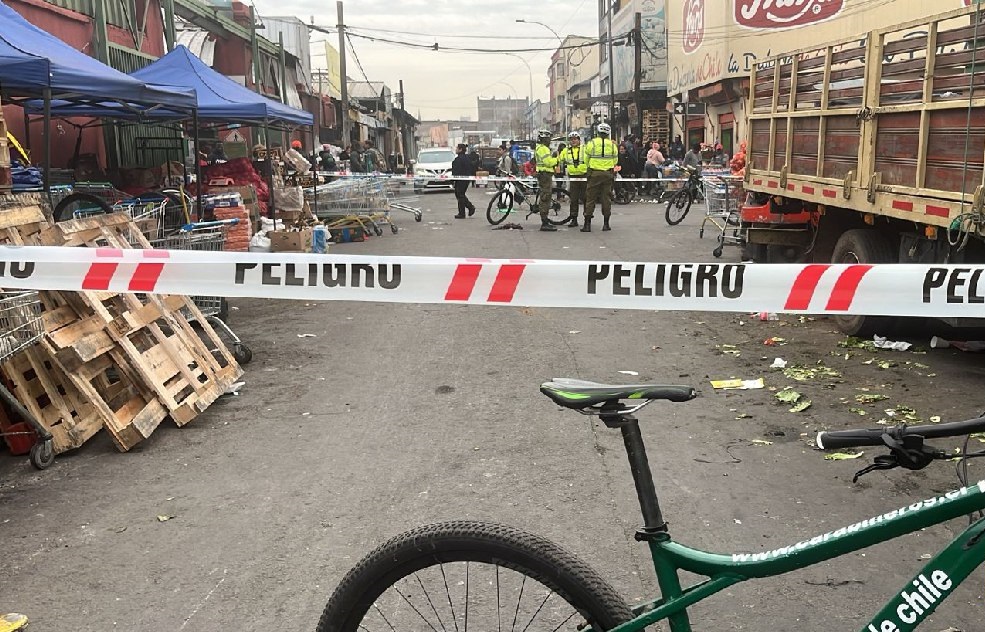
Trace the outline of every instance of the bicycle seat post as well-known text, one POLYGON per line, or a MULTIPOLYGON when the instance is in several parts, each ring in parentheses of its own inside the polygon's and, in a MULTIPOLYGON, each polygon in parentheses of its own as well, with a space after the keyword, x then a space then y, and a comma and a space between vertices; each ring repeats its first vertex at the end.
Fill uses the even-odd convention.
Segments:
POLYGON ((619 427, 622 434, 644 521, 643 527, 635 534, 638 541, 650 541, 664 538, 668 530, 660 508, 638 420, 630 415, 618 415, 615 419, 603 420, 608 425, 619 427))

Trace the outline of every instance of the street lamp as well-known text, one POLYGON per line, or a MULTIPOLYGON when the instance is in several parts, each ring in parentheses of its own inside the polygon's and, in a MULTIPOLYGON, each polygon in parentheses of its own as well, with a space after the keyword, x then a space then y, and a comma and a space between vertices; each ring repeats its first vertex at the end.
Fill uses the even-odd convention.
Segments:
MULTIPOLYGON (((516 19, 515 23, 527 23, 540 25, 550 31, 557 39, 559 43, 558 52, 564 57, 564 72, 566 77, 570 71, 570 52, 566 53, 563 50, 564 40, 554 29, 547 24, 539 21, 520 19, 516 19)), ((562 95, 561 118, 565 127, 567 127, 567 96, 566 94, 568 86, 565 80, 565 94, 562 95)), ((554 76, 553 70, 551 75, 554 76)), ((552 102, 552 110, 554 109, 552 102)))

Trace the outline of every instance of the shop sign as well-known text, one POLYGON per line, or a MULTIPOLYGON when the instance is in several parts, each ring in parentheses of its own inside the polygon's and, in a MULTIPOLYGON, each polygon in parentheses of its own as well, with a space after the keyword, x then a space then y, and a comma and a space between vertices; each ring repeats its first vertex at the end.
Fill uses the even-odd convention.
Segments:
POLYGON ((783 29, 821 22, 835 17, 843 8, 845 0, 733 0, 735 23, 746 28, 767 29, 783 29))
POLYGON ((699 49, 703 41, 704 33, 705 11, 704 0, 685 0, 683 7, 683 51, 687 54, 693 53, 699 49))

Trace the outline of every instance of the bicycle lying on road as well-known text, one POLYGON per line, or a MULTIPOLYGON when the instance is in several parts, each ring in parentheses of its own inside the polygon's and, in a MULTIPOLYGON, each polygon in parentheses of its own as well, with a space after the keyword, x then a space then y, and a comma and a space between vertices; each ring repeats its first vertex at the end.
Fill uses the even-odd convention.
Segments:
MULTIPOLYGON (((486 216, 490 224, 497 225, 501 223, 513 212, 525 203, 528 209, 525 218, 538 214, 537 201, 539 194, 539 187, 535 181, 525 181, 508 176, 510 179, 497 181, 497 187, 491 198, 487 207, 486 216)), ((551 201, 547 219, 551 225, 564 225, 570 218, 567 206, 569 199, 569 194, 567 190, 560 186, 555 185, 552 189, 551 201)))
MULTIPOLYGON (((636 540, 648 543, 662 596, 632 607, 588 565, 550 541, 506 525, 471 521, 458 521, 420 527, 393 538, 365 557, 344 577, 327 604, 318 625, 317 632, 373 632, 377 630, 490 631, 642 632, 646 626, 668 619, 671 632, 691 632, 688 607, 742 581, 775 576, 836 558, 985 508, 985 480, 782 548, 757 553, 715 554, 688 547, 673 541, 661 510, 635 412, 655 400, 685 402, 697 396, 692 387, 661 385, 608 385, 569 379, 555 379, 539 389, 559 406, 597 417, 609 428, 621 430, 643 516, 643 526, 636 532, 636 540), (707 578, 682 588, 680 570, 707 578)), ((911 630, 929 616, 985 559, 985 517, 973 523, 930 561, 874 616, 863 632, 902 632, 911 630)), ((917 471, 937 460, 985 456, 985 451, 954 454, 926 446, 924 439, 964 436, 985 430, 985 416, 973 420, 922 426, 900 426, 818 433, 817 446, 825 450, 878 445, 890 450, 855 476, 877 469, 904 468, 917 471)), ((804 629, 801 622, 770 627, 774 630, 804 629)))
POLYGON ((670 199, 667 204, 665 215, 667 223, 672 226, 679 224, 686 216, 692 204, 704 199, 704 187, 700 170, 687 166, 681 167, 687 175, 687 181, 670 199))

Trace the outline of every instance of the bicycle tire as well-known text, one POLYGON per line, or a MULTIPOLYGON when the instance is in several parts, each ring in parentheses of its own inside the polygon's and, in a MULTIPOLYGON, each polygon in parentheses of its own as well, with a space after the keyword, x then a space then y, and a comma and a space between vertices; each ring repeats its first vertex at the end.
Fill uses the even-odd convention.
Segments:
POLYGON ((570 219, 570 214, 567 208, 563 208, 563 204, 570 201, 570 194, 567 190, 560 186, 554 186, 552 190, 551 207, 548 216, 548 222, 553 225, 562 225, 567 223, 570 219))
MULTIPOLYGON (((54 208, 52 214, 55 222, 67 221, 73 217, 63 217, 66 211, 74 204, 80 203, 86 205, 98 207, 105 215, 113 212, 112 208, 106 201, 99 197, 88 193, 72 193, 58 202, 54 208)), ((68 215, 71 215, 71 210, 68 215)))
POLYGON ((674 226, 682 222, 688 213, 693 201, 693 199, 688 189, 684 188, 673 195, 667 204, 665 214, 666 221, 669 225, 674 226))
MULTIPOLYGON (((462 610, 453 607, 449 585, 462 590, 457 573, 449 580, 445 573, 446 563, 466 562, 465 603, 473 606, 473 612, 482 605, 491 605, 469 600, 468 564, 476 562, 496 565, 496 615, 487 619, 492 622, 504 612, 516 620, 511 604, 503 611, 500 602, 500 567, 519 573, 523 580, 520 591, 520 601, 528 579, 536 581, 551 591, 526 625, 518 628, 541 632, 541 628, 530 627, 552 595, 562 598, 578 615, 570 616, 553 629, 575 630, 577 624, 588 621, 597 632, 604 632, 632 618, 632 610, 607 582, 582 561, 550 541, 506 525, 472 521, 457 521, 419 527, 392 538, 365 557, 344 577, 326 605, 318 623, 317 632, 377 632, 365 624, 380 611, 378 599, 401 580, 412 576, 417 579, 438 622, 442 620, 418 573, 435 566, 440 568, 448 601, 440 600, 441 611, 457 623, 462 610)), ((417 610, 420 620, 406 610, 410 602, 398 592, 406 602, 399 602, 404 612, 420 626, 421 620, 429 621, 417 610)), ((394 629, 392 620, 381 618, 386 627, 380 629, 394 629)), ((521 609, 519 600, 515 611, 521 609)))
POLYGON ((486 214, 487 221, 493 225, 497 225, 503 222, 512 211, 514 206, 514 197, 513 193, 507 190, 501 190, 492 196, 487 207, 486 214), (502 200, 503 204, 498 204, 502 200))

